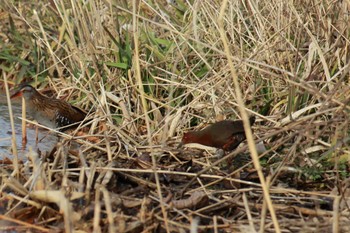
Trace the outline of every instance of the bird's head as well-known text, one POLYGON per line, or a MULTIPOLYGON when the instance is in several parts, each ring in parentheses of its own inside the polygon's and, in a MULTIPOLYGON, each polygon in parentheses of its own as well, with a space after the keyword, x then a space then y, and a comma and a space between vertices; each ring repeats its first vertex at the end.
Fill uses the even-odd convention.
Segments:
POLYGON ((19 86, 11 96, 10 99, 15 98, 19 96, 21 96, 27 100, 30 100, 32 97, 36 92, 35 88, 28 84, 23 84, 19 86))
POLYGON ((193 141, 194 137, 193 133, 191 132, 188 132, 184 133, 182 140, 183 145, 184 144, 191 143, 193 141))
POLYGON ((187 132, 183 134, 182 140, 178 146, 178 148, 182 147, 184 145, 189 143, 193 143, 196 142, 196 134, 195 136, 194 132, 187 132))

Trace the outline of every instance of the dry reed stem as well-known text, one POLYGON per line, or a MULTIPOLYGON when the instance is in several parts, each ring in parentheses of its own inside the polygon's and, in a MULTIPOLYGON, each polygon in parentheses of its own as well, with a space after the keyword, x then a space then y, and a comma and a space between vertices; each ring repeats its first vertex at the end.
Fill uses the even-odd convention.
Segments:
POLYGON ((334 208, 333 210, 332 223, 333 221, 332 228, 332 232, 340 232, 339 229, 339 220, 340 214, 339 216, 340 207, 339 209, 340 201, 341 197, 340 196, 336 196, 334 199, 333 208, 334 208))
POLYGON ((228 46, 227 40, 223 24, 223 19, 225 12, 227 4, 227 0, 222 3, 220 10, 220 14, 218 20, 221 38, 223 42, 225 51, 227 55, 228 63, 230 67, 231 75, 232 76, 235 88, 235 92, 241 116, 243 121, 245 133, 246 135, 249 148, 253 162, 255 168, 258 174, 262 187, 264 193, 264 197, 266 201, 268 207, 274 224, 275 230, 277 233, 281 232, 279 225, 269 193, 269 188, 265 180, 259 160, 254 141, 251 128, 249 122, 248 116, 245 110, 244 103, 241 95, 241 91, 239 85, 237 74, 231 59, 230 50, 228 46))
MULTIPOLYGON (((138 32, 139 34, 138 25, 138 21, 136 17, 138 14, 138 8, 139 6, 135 0, 134 0, 132 4, 133 8, 133 23, 134 39, 135 49, 134 56, 134 60, 135 64, 134 64, 137 83, 138 83, 138 89, 140 96, 143 110, 144 118, 147 130, 147 136, 149 145, 153 145, 151 138, 152 138, 151 133, 150 122, 147 104, 144 91, 143 83, 141 78, 141 74, 139 60, 140 55, 139 52, 139 41, 138 32)), ((167 213, 165 207, 163 203, 163 196, 158 174, 156 170, 157 166, 155 156, 152 152, 151 154, 152 162, 152 166, 154 170, 154 173, 157 186, 158 195, 160 200, 160 204, 165 223, 165 228, 167 232, 170 232, 167 217, 167 213)))
POLYGON ((30 224, 24 221, 22 221, 12 218, 9 217, 4 215, 0 215, 0 219, 5 220, 11 222, 13 222, 19 225, 25 226, 26 228, 40 230, 38 231, 45 232, 50 232, 50 229, 49 229, 39 226, 32 224, 30 224))
POLYGON ((109 227, 109 232, 112 233, 116 232, 116 227, 114 221, 114 217, 112 208, 112 204, 110 196, 108 190, 103 186, 101 186, 102 191, 105 202, 107 214, 107 216, 109 227))
POLYGON ((133 21, 134 41, 135 46, 134 59, 135 77, 137 82, 138 88, 138 93, 141 100, 142 107, 143 113, 143 118, 144 118, 147 130, 147 135, 148 141, 150 145, 152 144, 151 137, 151 132, 150 125, 149 121, 150 121, 148 114, 148 109, 145 94, 142 80, 141 75, 139 59, 140 56, 139 51, 139 45, 138 32, 139 34, 138 27, 138 22, 136 18, 137 13, 138 5, 135 0, 134 2, 133 0, 133 21))
POLYGON ((95 194, 94 216, 93 223, 93 232, 101 232, 100 223, 101 205, 100 199, 101 193, 99 188, 97 186, 95 194))
POLYGON ((33 13, 36 20, 39 26, 41 32, 42 38, 43 36, 43 41, 42 41, 48 49, 51 56, 54 62, 54 64, 56 67, 57 71, 61 71, 60 70, 58 66, 59 63, 63 63, 59 61, 58 60, 56 56, 56 55, 52 49, 49 42, 40 19, 36 10, 33 10, 33 13))
POLYGON ((6 93, 8 108, 9 115, 10 117, 10 121, 12 132, 12 139, 11 137, 12 147, 11 145, 13 156, 14 154, 13 166, 14 164, 14 174, 17 178, 19 175, 19 163, 17 147, 16 139, 16 135, 14 123, 14 119, 13 115, 11 102, 10 99, 10 95, 7 80, 7 76, 4 70, 2 73, 2 74, 4 81, 6 93))

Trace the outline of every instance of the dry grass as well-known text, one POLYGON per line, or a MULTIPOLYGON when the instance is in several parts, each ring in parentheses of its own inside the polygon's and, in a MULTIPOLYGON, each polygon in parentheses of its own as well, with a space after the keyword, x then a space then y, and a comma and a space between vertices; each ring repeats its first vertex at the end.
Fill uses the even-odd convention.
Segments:
POLYGON ((349 1, 226 1, 201 1, 190 1, 175 0, 173 4, 162 1, 81 1, 17 2, 6 0, 1 2, 0 65, 10 84, 31 81, 38 87, 53 90, 55 95, 89 111, 89 133, 81 135, 77 130, 67 135, 61 133, 61 140, 52 151, 28 153, 29 163, 1 165, 1 230, 65 231, 108 232, 349 232, 349 145, 348 100, 350 95, 349 80, 349 1), (257 115, 257 123, 253 126, 255 143, 261 142, 267 149, 256 159, 253 139, 249 139, 250 151, 245 145, 219 159, 210 150, 199 148, 175 149, 183 132, 224 118, 229 119, 243 118, 247 115, 257 115))

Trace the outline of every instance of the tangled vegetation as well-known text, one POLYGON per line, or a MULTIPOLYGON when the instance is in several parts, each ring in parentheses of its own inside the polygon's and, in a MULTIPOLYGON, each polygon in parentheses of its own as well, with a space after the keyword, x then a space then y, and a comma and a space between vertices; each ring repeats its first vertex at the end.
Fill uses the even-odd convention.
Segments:
MULTIPOLYGON (((350 6, 348 1, 214 1, 157 0, 143 1, 66 1, 62 0, 36 1, 3 0, 0 4, 0 42, 1 88, 29 81, 40 90, 52 90, 52 96, 63 99, 88 111, 89 122, 68 134, 59 132, 60 140, 51 151, 30 151, 27 162, 1 158, 0 231, 65 232, 315 232, 349 232, 349 136, 349 70, 350 6), (252 136, 237 149, 220 157, 214 150, 197 145, 176 148, 184 132, 224 119, 248 119, 249 114, 257 117, 252 136), (258 144, 258 155, 253 144, 258 144)), ((17 151, 13 147, 14 159, 17 151)))

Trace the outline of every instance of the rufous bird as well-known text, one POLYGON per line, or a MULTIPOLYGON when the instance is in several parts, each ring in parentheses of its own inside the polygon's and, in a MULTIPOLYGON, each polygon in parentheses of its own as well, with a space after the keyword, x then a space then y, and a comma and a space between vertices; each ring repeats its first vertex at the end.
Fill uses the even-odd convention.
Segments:
POLYGON ((38 92, 35 88, 30 85, 26 84, 21 84, 12 95, 11 99, 16 97, 21 96, 25 99, 26 103, 26 110, 38 123, 50 128, 64 130, 69 128, 77 124, 85 119, 87 113, 79 108, 72 105, 65 101, 58 99, 48 97, 38 92))
MULTIPOLYGON (((246 137, 242 120, 238 120, 234 121, 230 120, 224 120, 210 125, 203 129, 198 131, 192 131, 184 133, 182 140, 178 147, 178 148, 185 144, 192 143, 198 143, 207 146, 214 147, 219 149, 223 149, 225 151, 231 151, 238 147, 240 143, 244 141, 246 137)), ((255 121, 255 116, 249 117, 250 125, 253 125, 255 121)))

